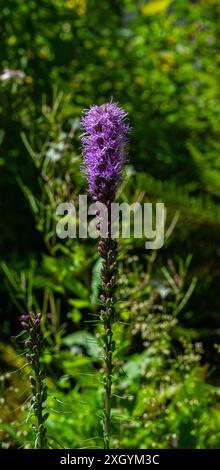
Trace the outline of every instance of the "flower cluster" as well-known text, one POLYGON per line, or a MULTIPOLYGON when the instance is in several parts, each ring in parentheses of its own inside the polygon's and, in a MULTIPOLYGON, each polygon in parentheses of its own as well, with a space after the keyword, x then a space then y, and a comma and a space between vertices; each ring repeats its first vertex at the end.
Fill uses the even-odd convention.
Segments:
POLYGON ((89 193, 94 201, 105 202, 114 199, 115 192, 119 184, 123 168, 127 158, 127 135, 130 129, 129 125, 125 121, 127 114, 119 107, 113 103, 109 103, 99 106, 95 105, 90 107, 90 109, 85 111, 81 123, 84 130, 82 137, 83 151, 84 159, 83 170, 87 176, 89 188, 89 193))

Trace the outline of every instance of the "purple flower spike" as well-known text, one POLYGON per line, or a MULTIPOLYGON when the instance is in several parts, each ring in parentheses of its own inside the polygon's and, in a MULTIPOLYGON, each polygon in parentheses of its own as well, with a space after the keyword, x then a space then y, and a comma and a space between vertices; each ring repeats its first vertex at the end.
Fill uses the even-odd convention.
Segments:
POLYGON ((119 184, 123 168, 127 158, 127 135, 130 130, 129 126, 125 121, 127 114, 119 107, 113 103, 108 103, 100 106, 95 105, 90 107, 90 109, 85 111, 81 123, 85 132, 82 135, 84 162, 82 170, 86 173, 89 187, 89 192, 94 201, 104 202, 114 199, 115 192, 119 184))
POLYGON ((42 317, 40 313, 31 312, 21 316, 21 324, 24 329, 22 333, 25 333, 25 339, 24 344, 26 349, 25 354, 29 366, 32 370, 32 374, 30 377, 30 382, 32 395, 31 406, 34 412, 36 421, 35 426, 36 437, 35 444, 35 448, 47 448, 46 425, 46 421, 49 413, 44 414, 45 408, 45 402, 47 398, 47 386, 44 380, 45 378, 45 371, 41 359, 44 346, 44 338, 40 325, 42 317))
MULTIPOLYGON (((115 293, 116 288, 117 264, 117 241, 111 238, 111 226, 112 222, 111 213, 111 205, 115 197, 115 193, 121 178, 123 168, 127 158, 127 135, 130 130, 129 126, 125 121, 127 114, 115 104, 111 102, 100 106, 92 106, 89 110, 85 111, 81 123, 85 133, 82 135, 83 153, 84 159, 83 166, 83 170, 87 177, 88 185, 88 190, 93 200, 106 204, 108 215, 108 222, 107 237, 100 236, 98 247, 99 254, 102 259, 102 267, 100 273, 100 320, 103 326, 103 355, 105 364, 103 385, 104 384, 103 434, 104 448, 110 449, 112 414, 111 410, 112 386, 112 378, 114 362, 115 341, 113 339, 113 327, 116 312, 115 307, 116 298, 115 293)), ((96 226, 98 231, 100 229, 101 215, 99 222, 96 226)), ((100 215, 97 209, 96 216, 100 215)))

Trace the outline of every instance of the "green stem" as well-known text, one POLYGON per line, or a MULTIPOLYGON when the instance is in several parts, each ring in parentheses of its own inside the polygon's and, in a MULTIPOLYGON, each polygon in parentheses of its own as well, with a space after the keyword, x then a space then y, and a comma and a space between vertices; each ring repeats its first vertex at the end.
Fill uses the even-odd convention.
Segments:
POLYGON ((45 448, 46 441, 45 440, 45 429, 43 417, 43 410, 42 406, 43 402, 42 403, 43 391, 43 384, 41 379, 40 377, 39 366, 38 364, 38 369, 35 376, 36 380, 36 407, 35 414, 37 421, 37 437, 38 435, 37 443, 36 447, 41 449, 45 448))
POLYGON ((104 325, 106 337, 105 346, 104 348, 106 365, 105 363, 105 383, 104 406, 104 448, 108 450, 110 446, 111 426, 111 399, 112 377, 112 370, 113 366, 112 361, 112 325, 111 318, 106 314, 106 321, 104 325))
POLYGON ((117 251, 117 245, 115 241, 109 238, 102 240, 99 244, 99 251, 103 259, 103 264, 101 274, 101 292, 102 290, 101 299, 102 303, 101 318, 104 328, 104 359, 105 363, 104 378, 104 409, 103 432, 104 448, 109 449, 110 447, 112 420, 111 411, 111 396, 112 384, 113 362, 112 357, 114 349, 113 333, 112 329, 115 315, 115 305, 114 307, 115 299, 114 294, 116 273, 117 269, 116 265, 117 251))

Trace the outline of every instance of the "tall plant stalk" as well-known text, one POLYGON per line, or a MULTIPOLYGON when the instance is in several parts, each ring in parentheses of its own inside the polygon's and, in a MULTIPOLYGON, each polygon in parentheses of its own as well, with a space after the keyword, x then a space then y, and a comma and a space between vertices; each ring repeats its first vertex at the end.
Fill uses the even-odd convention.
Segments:
POLYGON ((102 264, 100 280, 100 300, 101 304, 100 319, 104 328, 103 342, 104 358, 104 405, 103 434, 104 448, 109 449, 111 442, 111 430, 112 426, 111 405, 111 400, 112 380, 114 368, 113 357, 113 353, 115 349, 115 343, 113 339, 113 325, 115 321, 115 292, 117 268, 117 243, 112 237, 111 205, 114 201, 117 188, 121 178, 123 169, 127 156, 127 134, 130 130, 129 125, 125 123, 126 113, 112 102, 99 106, 93 106, 85 112, 81 122, 84 130, 82 137, 84 162, 83 170, 86 174, 88 183, 88 190, 94 202, 103 204, 107 210, 107 224, 104 224, 107 229, 104 234, 101 228, 103 222, 98 203, 96 215, 100 217, 96 228, 100 231, 100 237, 98 246, 98 250, 103 262, 102 264))
POLYGON ((104 446, 107 450, 110 446, 111 426, 111 396, 113 367, 113 353, 115 349, 115 343, 113 339, 113 326, 115 319, 115 289, 117 270, 117 244, 115 240, 112 240, 108 233, 108 238, 103 240, 99 241, 99 253, 103 260, 101 272, 101 292, 100 299, 102 304, 102 308, 100 312, 100 320, 102 321, 104 328, 103 345, 105 365, 104 390, 104 411, 103 430, 104 446))
POLYGON ((30 313, 21 317, 21 323, 28 336, 25 342, 26 352, 27 350, 26 357, 32 370, 32 375, 29 376, 31 386, 32 396, 31 405, 34 411, 36 420, 35 425, 35 439, 34 448, 43 449, 47 447, 46 428, 46 420, 49 414, 44 412, 44 405, 47 398, 47 386, 44 381, 44 373, 41 360, 43 345, 43 339, 40 326, 41 320, 41 314, 36 314, 30 313))

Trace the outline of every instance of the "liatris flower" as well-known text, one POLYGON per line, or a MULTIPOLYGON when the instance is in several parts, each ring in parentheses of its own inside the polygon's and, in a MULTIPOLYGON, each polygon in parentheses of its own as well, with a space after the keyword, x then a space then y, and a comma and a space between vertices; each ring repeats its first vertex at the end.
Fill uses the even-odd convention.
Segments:
POLYGON ((41 313, 35 314, 31 313, 21 316, 21 323, 28 336, 25 342, 26 352, 27 350, 26 357, 34 374, 29 377, 33 396, 31 405, 32 405, 36 419, 36 425, 35 427, 36 431, 35 448, 46 448, 47 446, 45 422, 49 415, 48 413, 44 413, 44 405, 47 398, 47 386, 44 382, 44 378, 45 376, 41 362, 41 358, 43 346, 43 340, 41 330, 41 313))
MULTIPOLYGON (((109 449, 111 434, 111 395, 112 385, 113 363, 112 357, 115 349, 115 343, 113 339, 112 327, 115 320, 115 290, 117 275, 117 242, 111 238, 111 203, 114 201, 116 190, 119 184, 123 168, 127 158, 127 135, 130 129, 129 125, 125 123, 126 113, 114 103, 109 103, 99 106, 93 106, 85 112, 81 122, 85 132, 82 137, 84 161, 83 170, 86 173, 89 187, 88 190, 93 200, 105 204, 108 210, 108 224, 107 237, 103 238, 100 237, 98 248, 99 253, 102 259, 102 264, 100 280, 100 302, 102 307, 100 313, 100 319, 104 327, 103 343, 105 366, 104 389, 104 414, 103 427, 104 447, 109 449)), ((97 224, 97 229, 100 229, 100 224, 97 224)))
POLYGON ((125 123, 126 113, 114 103, 108 103, 100 106, 95 105, 85 112, 81 122, 85 132, 82 137, 84 160, 83 171, 86 173, 89 185, 89 193, 94 201, 105 202, 114 199, 115 193, 119 183, 127 155, 127 134, 129 130, 129 126, 125 123))

